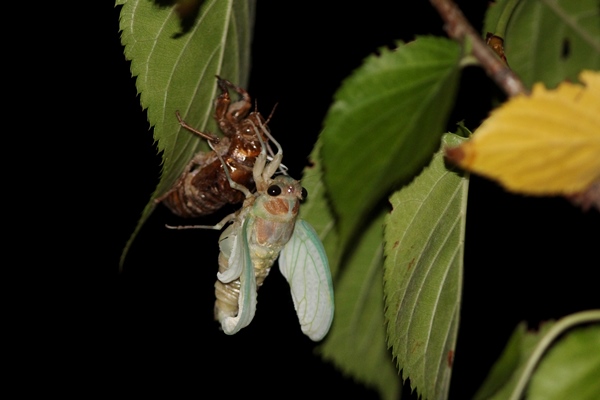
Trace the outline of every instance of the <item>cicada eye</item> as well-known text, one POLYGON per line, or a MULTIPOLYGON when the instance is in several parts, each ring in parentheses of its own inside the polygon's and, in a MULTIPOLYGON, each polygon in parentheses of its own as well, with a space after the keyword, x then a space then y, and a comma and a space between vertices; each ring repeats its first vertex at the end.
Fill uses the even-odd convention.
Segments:
POLYGON ((307 191, 303 186, 301 192, 302 200, 305 201, 307 199, 308 193, 307 191))
POLYGON ((267 192, 269 195, 274 197, 280 195, 281 193, 281 189, 279 186, 275 185, 270 185, 272 186, 268 187, 267 192))

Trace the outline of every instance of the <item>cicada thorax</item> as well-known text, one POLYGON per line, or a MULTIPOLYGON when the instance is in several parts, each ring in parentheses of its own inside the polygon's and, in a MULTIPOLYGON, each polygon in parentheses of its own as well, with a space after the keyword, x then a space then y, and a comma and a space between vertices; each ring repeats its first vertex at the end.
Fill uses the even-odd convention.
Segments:
MULTIPOLYGON (((174 213, 180 217, 192 218, 212 214, 227 204, 237 204, 242 202, 245 197, 241 191, 232 188, 223 169, 223 164, 214 152, 200 153, 195 157, 172 191, 160 200, 174 213)), ((257 156, 260 152, 260 145, 254 133, 252 138, 247 135, 240 134, 230 138, 226 137, 214 146, 221 156, 232 180, 252 191, 255 189, 252 170, 257 156)))
MULTIPOLYGON (((294 230, 294 225, 298 214, 300 202, 305 195, 300 183, 288 176, 281 175, 267 183, 263 183, 264 188, 246 201, 236 218, 236 222, 225 229, 220 237, 219 272, 223 273, 230 268, 231 252, 236 240, 241 240, 240 231, 247 217, 247 227, 246 238, 253 269, 257 289, 261 286, 268 275, 282 248, 289 240, 294 230)), ((220 320, 226 317, 235 317, 238 312, 238 301, 240 290, 240 279, 225 284, 218 279, 215 284, 215 319, 220 320)))
MULTIPOLYGON (((213 151, 197 153, 190 162, 179 179, 171 190, 155 201, 164 203, 175 215, 187 218, 199 217, 212 214, 227 204, 239 204, 246 198, 242 192, 231 187, 224 169, 225 165, 233 181, 253 191, 255 187, 253 176, 253 168, 257 157, 261 152, 262 147, 256 132, 256 126, 262 126, 264 130, 268 129, 267 122, 258 111, 249 112, 251 105, 250 98, 246 91, 219 77, 218 84, 222 91, 216 102, 215 118, 224 137, 220 139, 193 129, 180 119, 182 126, 212 142, 213 151), (231 103, 228 89, 233 89, 241 95, 240 101, 231 103), (222 162, 215 152, 221 156, 222 162)), ((262 130, 260 134, 264 143, 268 143, 268 138, 262 130)))

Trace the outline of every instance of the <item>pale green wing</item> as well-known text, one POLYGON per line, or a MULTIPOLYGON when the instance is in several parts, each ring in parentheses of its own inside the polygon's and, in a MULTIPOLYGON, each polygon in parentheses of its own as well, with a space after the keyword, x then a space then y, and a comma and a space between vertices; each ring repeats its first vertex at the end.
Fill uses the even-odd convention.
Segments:
POLYGON ((303 333, 314 341, 320 341, 327 333, 332 323, 334 312, 334 305, 333 288, 327 255, 323 246, 317 234, 310 224, 302 220, 297 220, 291 239, 283 248, 280 254, 279 261, 280 270, 290 285, 292 297, 303 333))
POLYGON ((224 283, 228 283, 233 281, 241 276, 245 262, 242 258, 244 253, 238 244, 240 244, 241 236, 240 224, 236 222, 236 223, 230 225, 221 233, 219 240, 219 245, 220 251, 228 260, 228 267, 226 271, 216 273, 218 280, 224 283))
POLYGON ((220 321, 223 330, 226 334, 233 335, 243 328, 250 324, 255 314, 257 299, 256 279, 248 245, 248 227, 251 223, 252 218, 245 218, 241 226, 241 231, 236 234, 232 246, 231 256, 229 259, 229 267, 236 271, 242 271, 239 276, 240 282, 240 290, 238 300, 238 314, 234 317, 225 317, 220 321))

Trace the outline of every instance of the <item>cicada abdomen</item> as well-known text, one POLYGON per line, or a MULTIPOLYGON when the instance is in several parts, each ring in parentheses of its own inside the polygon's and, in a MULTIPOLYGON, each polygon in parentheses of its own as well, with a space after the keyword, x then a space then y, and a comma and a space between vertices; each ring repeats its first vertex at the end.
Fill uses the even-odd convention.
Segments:
POLYGON ((262 285, 271 268, 278 254, 272 254, 271 257, 260 257, 261 262, 255 263, 256 259, 250 255, 252 250, 249 248, 246 254, 241 250, 236 242, 238 240, 245 240, 241 237, 246 235, 241 235, 242 226, 234 222, 224 230, 219 239, 220 254, 219 255, 219 276, 222 280, 218 279, 215 284, 215 295, 216 299, 215 303, 214 314, 217 321, 233 320, 238 315, 240 308, 240 291, 243 278, 239 277, 229 283, 226 277, 228 270, 231 274, 230 266, 237 265, 241 257, 248 257, 252 265, 254 277, 254 286, 256 291, 262 285), (238 249, 238 254, 232 258, 232 249, 238 249))
MULTIPOLYGON (((177 114, 177 118, 183 127, 209 141, 214 151, 197 153, 188 164, 185 170, 171 190, 156 200, 157 203, 162 202, 176 215, 189 218, 212 214, 227 204, 239 204, 246 198, 242 192, 231 187, 224 169, 225 167, 232 181, 254 191, 253 169, 256 158, 261 153, 261 145, 253 126, 264 126, 265 132, 267 123, 258 111, 251 111, 251 98, 245 90, 224 79, 217 77, 221 94, 216 100, 215 118, 225 137, 219 138, 209 133, 201 132, 191 127, 177 114), (229 93, 230 88, 240 94, 240 100, 232 103, 229 93)), ((266 143, 268 139, 267 135, 260 138, 266 143)))

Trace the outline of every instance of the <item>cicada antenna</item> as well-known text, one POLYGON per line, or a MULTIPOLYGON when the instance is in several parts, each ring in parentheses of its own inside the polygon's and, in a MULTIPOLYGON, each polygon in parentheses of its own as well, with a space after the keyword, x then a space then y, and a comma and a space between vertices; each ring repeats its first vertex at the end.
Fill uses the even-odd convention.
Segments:
POLYGON ((276 104, 274 105, 271 112, 265 122, 265 124, 268 124, 270 121, 273 115, 275 110, 278 105, 278 103, 274 103, 276 104))
MULTIPOLYGON (((265 125, 269 123, 271 119, 278 104, 279 103, 275 103, 275 104, 273 107, 271 112, 265 121, 265 125)), ((255 111, 258 111, 258 101, 259 100, 255 99, 255 111)))

